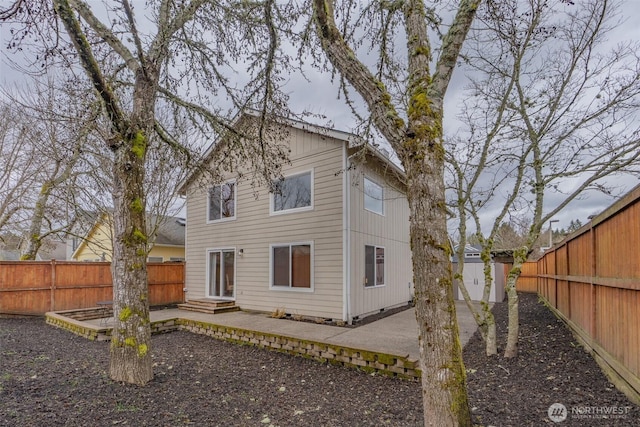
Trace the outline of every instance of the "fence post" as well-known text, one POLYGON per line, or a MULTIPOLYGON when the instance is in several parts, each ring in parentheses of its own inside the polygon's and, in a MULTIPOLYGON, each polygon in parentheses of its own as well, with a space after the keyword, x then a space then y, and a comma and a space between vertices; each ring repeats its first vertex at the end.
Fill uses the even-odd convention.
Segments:
POLYGON ((558 291, 557 293, 558 285, 558 256, 557 249, 553 249, 554 257, 554 296, 555 294, 554 302, 554 306, 557 310, 558 306, 558 291))
POLYGON ((545 274, 544 269, 544 255, 543 258, 539 259, 536 264, 536 289, 537 295, 541 295, 542 293, 542 279, 540 276, 541 274, 545 274))
POLYGON ((591 299, 590 322, 590 334, 593 340, 596 340, 597 327, 596 322, 596 286, 594 283, 594 279, 597 275, 596 258, 596 251, 597 249, 596 244, 595 231, 593 225, 593 219, 590 222, 590 239, 591 261, 591 269, 590 288, 591 299))
MULTIPOLYGON (((567 309, 567 315, 568 319, 572 319, 571 312, 571 282, 567 276, 567 295, 566 299, 567 309)), ((570 277, 571 273, 570 265, 569 250, 569 243, 565 242, 564 246, 565 250, 566 266, 566 271, 565 275, 570 277)))
POLYGON ((55 311, 55 301, 56 279, 56 263, 55 259, 51 259, 51 290, 50 307, 50 311, 55 311))

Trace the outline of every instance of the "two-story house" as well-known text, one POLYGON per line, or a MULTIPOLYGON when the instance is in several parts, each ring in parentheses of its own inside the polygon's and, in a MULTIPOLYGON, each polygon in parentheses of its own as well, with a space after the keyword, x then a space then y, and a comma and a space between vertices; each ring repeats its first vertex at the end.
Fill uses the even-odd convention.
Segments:
MULTIPOLYGON (((234 301, 241 309, 270 312, 281 310, 288 314, 349 322, 386 309, 405 305, 412 301, 413 282, 409 234, 409 214, 404 173, 381 152, 351 134, 295 121, 288 121, 284 138, 290 149, 290 165, 283 167, 283 178, 276 182, 272 193, 266 188, 252 188, 249 182, 231 173, 224 182, 204 186, 195 184, 197 176, 191 176, 180 189, 187 197, 186 256, 186 300, 197 302, 216 300, 234 301)), ((254 122, 252 112, 243 112, 233 126, 247 126, 254 122)), ((213 146, 226 143, 223 136, 213 146)))

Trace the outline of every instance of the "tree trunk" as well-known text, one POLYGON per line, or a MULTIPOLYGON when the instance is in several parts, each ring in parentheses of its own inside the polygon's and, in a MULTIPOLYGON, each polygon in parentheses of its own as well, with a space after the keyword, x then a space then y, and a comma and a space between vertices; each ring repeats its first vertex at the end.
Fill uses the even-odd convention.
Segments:
POLYGON ((516 289, 516 284, 521 272, 522 266, 526 259, 528 252, 528 248, 522 248, 514 252, 514 263, 508 274, 506 286, 508 301, 508 330, 507 343, 504 354, 505 357, 516 357, 518 353, 519 317, 518 306, 518 295, 516 289))
POLYGON ((424 416, 425 425, 440 426, 471 425, 465 381, 465 375, 453 296, 450 256, 452 252, 447 233, 444 176, 444 149, 442 143, 442 116, 443 98, 465 36, 475 15, 477 2, 462 1, 457 15, 444 41, 434 78, 429 73, 431 54, 426 25, 427 20, 424 4, 419 1, 401 2, 407 37, 408 64, 405 95, 409 98, 407 109, 407 123, 400 117, 384 84, 359 60, 345 41, 334 20, 333 2, 328 0, 314 0, 313 4, 316 26, 323 50, 334 65, 366 102, 376 127, 387 139, 402 161, 407 177, 407 195, 410 211, 410 234, 421 361, 424 416))
POLYGON ((487 329, 486 340, 485 345, 486 355, 489 356, 497 355, 497 335, 496 328, 495 319, 487 304, 486 308, 483 306, 484 317, 487 329))
POLYGON ((144 156, 146 148, 146 137, 142 131, 137 131, 132 135, 115 151, 113 196, 114 206, 113 220, 114 236, 112 269, 113 285, 113 302, 115 325, 113 329, 110 354, 110 375, 113 380, 142 385, 153 379, 152 363, 150 355, 150 343, 151 339, 146 262, 146 242, 145 197, 143 188, 144 172, 144 156))
POLYGON ((487 356, 492 356, 497 354, 497 343, 495 319, 490 309, 488 302, 490 298, 491 289, 493 285, 495 273, 492 276, 491 256, 490 247, 486 246, 486 241, 482 248, 481 256, 483 263, 484 283, 483 294, 481 302, 481 308, 482 314, 486 327, 487 334, 486 332, 485 348, 487 356))
POLYGON ((408 168, 408 196, 410 211, 410 231, 416 300, 416 316, 419 327, 419 339, 421 360, 423 401, 425 425, 440 426, 470 425, 470 415, 468 407, 464 368, 452 287, 452 274, 449 256, 451 252, 446 226, 446 213, 444 207, 443 159, 434 150, 429 152, 424 160, 411 159, 408 168))
MULTIPOLYGON (((112 267, 114 324, 110 353, 110 375, 113 380, 142 385, 150 381, 153 376, 150 348, 151 342, 146 262, 147 240, 144 184, 146 152, 149 132, 144 131, 153 128, 159 71, 167 52, 167 43, 160 46, 152 60, 145 58, 142 52, 138 52, 144 63, 134 68, 135 78, 131 113, 122 109, 118 98, 105 78, 93 54, 92 48, 76 15, 83 12, 82 8, 72 8, 68 0, 53 0, 55 10, 62 21, 78 54, 81 63, 101 100, 110 123, 113 136, 108 142, 109 148, 114 152, 113 191, 113 248, 112 267)), ((107 32, 103 37, 116 39, 112 34, 107 32)))
POLYGON ((456 274, 458 282, 458 289, 462 294, 465 302, 469 310, 472 314, 480 332, 482 338, 485 342, 486 354, 489 356, 497 354, 497 335, 495 321, 493 314, 490 309, 488 302, 489 294, 485 295, 480 303, 481 307, 480 312, 473 303, 464 283, 463 275, 464 269, 463 251, 458 253, 458 265, 456 274))
POLYGON ((34 207, 33 216, 32 216, 28 233, 26 246, 22 252, 20 259, 23 260, 35 260, 38 252, 42 244, 41 231, 42 233, 42 223, 44 219, 45 210, 52 185, 48 182, 45 182, 42 187, 34 207))

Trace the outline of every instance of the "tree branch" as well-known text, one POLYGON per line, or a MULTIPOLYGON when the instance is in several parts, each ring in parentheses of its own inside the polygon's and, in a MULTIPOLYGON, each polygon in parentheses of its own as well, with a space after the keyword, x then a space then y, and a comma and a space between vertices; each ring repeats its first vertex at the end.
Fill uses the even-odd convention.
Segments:
POLYGON ((331 62, 364 99, 372 115, 377 127, 397 152, 401 150, 401 142, 404 137, 404 122, 391 102, 391 97, 383 83, 376 78, 357 58, 352 49, 347 45, 335 23, 332 0, 312 0, 317 32, 320 41, 331 62))
POLYGON ((442 100, 447 89, 464 41, 472 23, 481 0, 462 0, 450 29, 444 37, 440 55, 437 62, 434 76, 433 76, 430 96, 442 100))
MULTIPOLYGON (((191 20, 199 8, 209 0, 194 0, 179 10, 175 11, 175 17, 169 22, 165 22, 166 25, 160 26, 157 34, 152 43, 148 53, 149 60, 156 63, 162 59, 166 54, 170 40, 177 31, 184 28, 185 24, 191 20)), ((171 14, 170 8, 166 1, 161 4, 161 13, 160 17, 161 21, 169 21, 171 14)))
MULTIPOLYGON (((126 121, 124 115, 117 102, 114 94, 104 77, 98 64, 92 52, 91 47, 83 33, 80 24, 76 18, 68 0, 54 0, 54 6, 64 25, 80 57, 81 63, 88 75, 93 86, 104 103, 108 115, 112 125, 118 133, 124 134, 126 130, 126 121)), ((77 0, 70 0, 74 2, 77 0)))
MULTIPOLYGON (((64 2, 70 10, 72 9, 78 12, 78 13, 87 23, 123 60, 127 66, 134 74, 141 65, 136 60, 134 56, 127 48, 113 33, 113 32, 103 25, 101 21, 93 14, 89 6, 82 0, 69 0, 64 2)), ((54 0, 54 4, 63 3, 58 0, 54 0)), ((77 32, 75 34, 83 34, 77 32)), ((65 22, 65 28, 67 25, 65 22)))

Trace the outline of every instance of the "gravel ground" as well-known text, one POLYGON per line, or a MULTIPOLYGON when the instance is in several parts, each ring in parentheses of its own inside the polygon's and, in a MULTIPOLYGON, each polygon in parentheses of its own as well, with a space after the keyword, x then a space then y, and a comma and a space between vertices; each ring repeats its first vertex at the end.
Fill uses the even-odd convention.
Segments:
MULTIPOLYGON (((177 332, 153 337, 154 380, 145 387, 127 386, 108 380, 108 343, 92 342, 46 325, 43 319, 0 319, 0 426, 269 426, 405 426, 422 425, 421 393, 419 383, 365 374, 356 370, 332 366, 251 347, 234 345, 186 332, 177 332)), ((569 410, 568 420, 557 425, 640 426, 640 408, 633 405, 606 380, 591 357, 579 347, 564 326, 533 295, 523 295, 521 305, 522 340, 519 359, 486 358, 480 338, 476 334, 465 348, 465 361, 468 371, 468 388, 475 421, 479 425, 510 426, 554 425, 546 414, 551 403, 563 403, 569 410), (630 407, 624 418, 578 418, 570 413, 573 407, 613 407, 630 407)), ((494 308, 502 337, 506 322, 506 304, 496 304, 494 308)))
MULTIPOLYGON (((484 344, 477 332, 464 349, 464 359, 467 372, 467 385, 474 422, 480 425, 507 426, 534 426, 547 425, 570 426, 640 426, 640 407, 634 405, 608 381, 593 358, 580 346, 564 323, 553 315, 533 294, 520 294, 520 327, 519 356, 513 360, 500 357, 487 357, 484 352, 484 344), (548 416, 549 407, 556 403, 563 404, 567 412, 566 420, 554 424, 548 416), (617 411, 618 416, 604 416, 607 411, 617 411)), ((503 351, 506 342, 507 322, 507 302, 494 305, 493 310, 497 323, 499 354, 503 351)))

